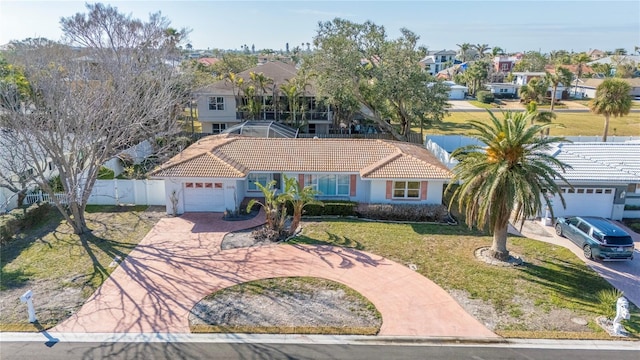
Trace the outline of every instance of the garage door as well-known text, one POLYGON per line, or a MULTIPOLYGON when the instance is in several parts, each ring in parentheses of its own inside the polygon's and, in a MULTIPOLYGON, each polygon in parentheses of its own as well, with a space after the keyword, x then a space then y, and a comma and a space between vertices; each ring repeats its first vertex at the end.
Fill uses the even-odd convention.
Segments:
POLYGON ((186 182, 184 185, 184 200, 185 212, 225 212, 224 193, 223 183, 203 182, 186 182))
POLYGON ((574 189, 564 188, 561 189, 566 203, 566 209, 562 207, 562 203, 558 195, 553 200, 554 216, 594 216, 610 218, 612 214, 615 190, 611 188, 599 188, 575 187, 574 189))

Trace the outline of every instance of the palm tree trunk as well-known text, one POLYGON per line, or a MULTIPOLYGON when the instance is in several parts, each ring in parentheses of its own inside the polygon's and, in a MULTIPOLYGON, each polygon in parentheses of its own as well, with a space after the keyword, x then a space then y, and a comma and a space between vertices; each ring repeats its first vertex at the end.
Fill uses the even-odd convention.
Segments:
POLYGON ((605 115, 604 131, 603 132, 602 142, 606 142, 607 141, 608 129, 609 129, 610 115, 606 114, 608 115, 605 115))
POLYGON ((493 233, 493 242, 491 248, 491 252, 494 257, 499 260, 506 261, 509 259, 509 252, 506 246, 507 241, 507 237, 508 221, 506 225, 496 224, 493 233))

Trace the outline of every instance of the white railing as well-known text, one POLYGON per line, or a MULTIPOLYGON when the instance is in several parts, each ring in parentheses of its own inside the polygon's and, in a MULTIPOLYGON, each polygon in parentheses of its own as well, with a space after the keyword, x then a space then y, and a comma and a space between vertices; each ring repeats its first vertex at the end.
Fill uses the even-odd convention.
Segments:
MULTIPOLYGON (((50 195, 41 191, 40 192, 27 194, 23 203, 29 205, 36 203, 43 202, 50 202, 50 195)), ((62 193, 54 193, 55 197, 57 198, 59 202, 63 204, 67 204, 67 199, 66 194, 62 193)))

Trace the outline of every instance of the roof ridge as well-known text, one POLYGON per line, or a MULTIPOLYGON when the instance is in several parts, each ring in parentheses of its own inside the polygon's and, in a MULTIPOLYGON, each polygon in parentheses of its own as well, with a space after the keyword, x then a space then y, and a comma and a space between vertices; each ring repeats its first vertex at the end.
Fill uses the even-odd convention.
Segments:
MULTIPOLYGON (((174 163, 170 163, 171 160, 159 166, 153 170, 149 173, 149 176, 153 176, 159 172, 162 171, 170 169, 176 166, 195 159, 202 157, 202 156, 208 154, 206 153, 199 153, 201 154, 196 154, 190 157, 186 157, 183 159, 174 163)), ((183 154, 183 152, 181 152, 177 155, 179 155, 183 154)))
POLYGON ((208 152, 204 154, 202 154, 208 156, 214 160, 219 162, 231 169, 235 171, 240 175, 244 177, 245 175, 246 177, 246 172, 247 168, 241 164, 240 164, 236 161, 233 160, 230 162, 226 160, 230 158, 229 157, 223 154, 215 154, 215 156, 212 152, 208 152), (234 166, 233 163, 234 163, 240 166, 234 166))
POLYGON ((397 147, 396 150, 379 161, 372 164, 360 170, 361 177, 365 177, 375 171, 379 169, 385 165, 402 156, 403 152, 397 147))

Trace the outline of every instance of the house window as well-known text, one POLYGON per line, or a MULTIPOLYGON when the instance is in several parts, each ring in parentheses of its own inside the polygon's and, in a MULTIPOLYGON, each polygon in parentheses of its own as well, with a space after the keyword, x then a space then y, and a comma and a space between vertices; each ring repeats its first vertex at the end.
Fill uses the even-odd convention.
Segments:
POLYGON ((205 183, 204 186, 205 184, 205 188, 209 189, 213 188, 213 184, 211 183, 205 183))
POLYGON ((50 160, 48 163, 48 169, 49 171, 53 171, 53 164, 50 160))
POLYGON ((509 64, 507 63, 503 63, 501 66, 502 71, 509 71, 509 64))
POLYGON ((216 189, 222 189, 223 187, 223 183, 214 183, 215 190, 216 189))
POLYGON ((342 175, 326 174, 324 175, 320 175, 316 177, 317 185, 317 191, 323 196, 349 196, 350 179, 349 175, 342 175))
POLYGON ((203 188, 203 183, 195 183, 195 188, 203 188))
POLYGON ((194 184, 189 182, 190 183, 185 183, 185 188, 193 188, 194 186, 194 184))
POLYGON ((214 134, 218 134, 223 131, 226 130, 226 123, 223 123, 219 124, 213 123, 212 126, 212 133, 214 134))
POLYGON ((393 183, 393 198, 399 198, 418 199, 420 196, 420 182, 414 181, 397 181, 393 183))
POLYGON ((251 191, 260 191, 260 190, 256 184, 257 183, 258 183, 264 187, 266 187, 268 182, 271 181, 271 174, 249 174, 248 177, 248 190, 251 191))
POLYGON ((317 191, 318 189, 318 179, 316 175, 304 175, 304 185, 305 187, 309 186, 315 190, 317 191))
POLYGON ((224 110, 224 98, 222 97, 209 97, 209 110, 224 110))
POLYGON ((640 184, 631 183, 633 184, 629 184, 626 191, 628 193, 635 193, 637 189, 640 189, 640 184))
POLYGON ((315 134, 316 132, 316 124, 309 124, 308 127, 308 133, 311 134, 315 134))

